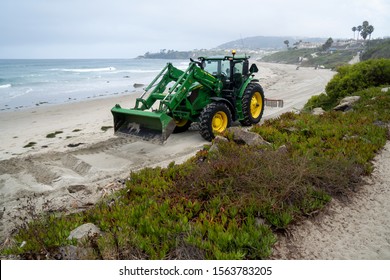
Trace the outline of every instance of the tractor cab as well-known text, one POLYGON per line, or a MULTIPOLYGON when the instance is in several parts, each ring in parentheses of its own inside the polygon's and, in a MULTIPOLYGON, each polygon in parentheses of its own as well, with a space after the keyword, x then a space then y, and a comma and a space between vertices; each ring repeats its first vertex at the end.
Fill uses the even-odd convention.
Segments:
POLYGON ((215 77, 223 82, 223 88, 226 90, 230 90, 239 89, 244 81, 252 74, 259 71, 254 63, 249 70, 249 63, 248 59, 251 57, 245 56, 235 56, 235 51, 233 51, 231 56, 202 57, 198 58, 201 63, 200 64, 201 68, 211 74, 215 77))

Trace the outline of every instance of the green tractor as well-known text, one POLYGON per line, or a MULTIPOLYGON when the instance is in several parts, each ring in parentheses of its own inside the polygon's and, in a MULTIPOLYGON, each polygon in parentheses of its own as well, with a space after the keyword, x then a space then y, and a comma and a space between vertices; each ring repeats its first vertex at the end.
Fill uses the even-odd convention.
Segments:
POLYGON ((114 127, 115 135, 136 137, 145 140, 164 143, 171 133, 178 133, 186 131, 194 121, 198 123, 201 136, 210 142, 218 133, 223 133, 234 121, 238 121, 245 127, 259 122, 263 114, 265 102, 263 89, 255 78, 253 74, 259 71, 255 63, 249 67, 249 56, 236 56, 234 50, 231 56, 215 57, 199 57, 197 61, 191 60, 187 69, 183 71, 168 63, 165 67, 147 87, 141 97, 137 98, 135 107, 131 109, 122 108, 117 104, 111 109, 114 119, 114 127))

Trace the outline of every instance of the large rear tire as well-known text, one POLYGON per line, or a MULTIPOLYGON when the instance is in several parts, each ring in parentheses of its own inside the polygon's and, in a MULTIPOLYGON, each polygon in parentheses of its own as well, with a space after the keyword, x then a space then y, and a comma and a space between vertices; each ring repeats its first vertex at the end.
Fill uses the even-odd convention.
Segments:
POLYGON ((264 110, 264 92, 262 88, 259 84, 255 83, 250 83, 245 90, 242 99, 242 112, 244 116, 244 119, 240 120, 240 123, 245 126, 249 126, 257 123, 261 120, 264 110))
POLYGON ((214 102, 207 105, 203 110, 200 116, 200 134, 205 140, 210 141, 219 133, 223 133, 227 128, 231 126, 232 120, 232 115, 230 110, 226 104, 219 102, 214 102))

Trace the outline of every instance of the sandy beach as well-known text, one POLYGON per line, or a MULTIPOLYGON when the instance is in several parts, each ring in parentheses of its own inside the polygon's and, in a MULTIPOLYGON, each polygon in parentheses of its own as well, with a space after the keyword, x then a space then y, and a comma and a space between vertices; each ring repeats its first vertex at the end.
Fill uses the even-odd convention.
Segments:
MULTIPOLYGON (((8 242, 8 237, 24 217, 30 217, 45 211, 49 212, 56 211, 69 212, 84 210, 102 197, 123 186, 123 180, 129 176, 130 172, 147 166, 165 166, 173 161, 180 163, 192 156, 207 143, 195 129, 181 134, 171 135, 165 145, 159 145, 128 139, 119 138, 113 135, 111 108, 118 103, 123 107, 132 107, 140 92, 127 95, 52 106, 41 106, 31 109, 0 113, 0 194, 0 242, 8 242), (53 138, 48 138, 48 134, 54 134, 53 138)), ((265 63, 257 63, 259 68, 257 75, 265 91, 266 98, 284 100, 284 108, 266 107, 263 119, 272 118, 286 111, 299 110, 312 95, 316 95, 324 91, 325 86, 335 73, 326 69, 301 68, 297 71, 296 66, 265 63)), ((323 254, 316 254, 309 250, 318 248, 318 240, 314 238, 310 239, 313 243, 304 245, 301 241, 306 238, 307 228, 326 225, 326 221, 318 225, 312 221, 300 226, 293 239, 287 238, 278 242, 274 258, 290 258, 327 259, 342 258, 359 259, 356 255, 332 255, 333 251, 322 250, 323 254), (295 244, 292 250, 299 252, 291 253, 291 244, 295 244)), ((345 210, 336 202, 332 202, 328 212, 336 212, 343 217, 340 231, 349 226, 348 231, 354 232, 354 225, 362 220, 366 223, 375 219, 377 213, 373 211, 360 212, 356 218, 345 218, 345 210)), ((367 253, 368 258, 390 258, 389 250, 389 218, 386 214, 378 225, 387 224, 379 238, 387 244, 381 243, 382 253, 374 255, 367 253)), ((390 197, 388 180, 381 183, 382 191, 371 188, 364 189, 365 192, 378 192, 386 198, 390 197)), ((325 215, 330 224, 336 223, 335 215, 325 215)), ((374 206, 383 207, 375 195, 372 199, 374 206)), ((387 154, 382 157, 389 162, 389 146, 386 147, 387 154)), ((361 205, 354 201, 352 205, 361 209, 361 205)), ((323 228, 317 228, 317 234, 322 235, 323 228)), ((353 234, 358 237, 365 233, 363 228, 359 234, 353 234)), ((365 193, 356 197, 372 197, 365 193)), ((358 243, 351 241, 348 248, 358 243)), ((330 235, 334 232, 331 228, 327 228, 330 235)), ((383 208, 377 211, 390 213, 383 208)), ((322 241, 326 246, 329 242, 322 241)))

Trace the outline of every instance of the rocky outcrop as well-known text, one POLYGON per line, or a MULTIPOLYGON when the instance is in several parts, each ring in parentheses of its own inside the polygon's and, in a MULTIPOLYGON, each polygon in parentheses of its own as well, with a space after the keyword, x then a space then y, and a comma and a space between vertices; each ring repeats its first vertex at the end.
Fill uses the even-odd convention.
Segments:
POLYGON ((349 96, 344 98, 343 98, 337 106, 333 108, 333 110, 338 111, 346 112, 352 110, 352 108, 353 104, 360 100, 361 97, 359 96, 349 96))
POLYGON ((314 108, 311 113, 314 115, 321 115, 325 113, 325 112, 327 112, 320 107, 316 108, 314 108))
POLYGON ((229 135, 230 133, 234 139, 232 140, 238 144, 244 144, 252 146, 253 145, 271 145, 271 144, 263 139, 259 134, 245 130, 240 127, 231 127, 227 130, 229 135))
POLYGON ((100 235, 100 229, 95 225, 91 223, 86 223, 88 224, 84 224, 71 231, 70 236, 69 234, 68 240, 76 239, 80 241, 90 238, 91 238, 97 235, 100 235))

